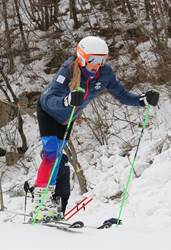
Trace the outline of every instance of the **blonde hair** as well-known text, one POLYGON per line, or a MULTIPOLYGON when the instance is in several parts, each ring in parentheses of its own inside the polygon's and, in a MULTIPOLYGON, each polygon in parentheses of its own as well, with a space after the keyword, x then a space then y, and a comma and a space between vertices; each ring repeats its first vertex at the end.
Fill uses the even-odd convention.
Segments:
POLYGON ((73 63, 72 68, 73 72, 72 74, 72 78, 69 84, 69 87, 71 91, 76 90, 80 85, 81 76, 81 72, 79 66, 78 59, 77 57, 73 63))

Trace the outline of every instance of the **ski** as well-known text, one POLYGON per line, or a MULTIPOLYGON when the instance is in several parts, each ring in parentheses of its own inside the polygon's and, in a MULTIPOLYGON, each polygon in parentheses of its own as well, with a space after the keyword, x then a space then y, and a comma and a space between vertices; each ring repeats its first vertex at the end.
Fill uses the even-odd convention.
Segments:
MULTIPOLYGON (((81 221, 76 221, 73 223, 69 223, 65 220, 54 220, 50 221, 38 222, 36 223, 38 224, 49 227, 55 227, 58 229, 65 231, 72 231, 72 229, 90 228, 95 229, 106 229, 111 228, 114 224, 117 225, 122 225, 122 220, 117 221, 119 220, 116 218, 111 218, 107 220, 106 220, 99 226, 93 226, 83 225, 85 224, 81 221)), ((23 224, 31 224, 32 222, 31 218, 32 218, 31 214, 27 214, 20 212, 16 212, 8 210, 5 211, 11 213, 17 216, 17 215, 21 216, 25 216, 29 218, 30 220, 23 224)))
POLYGON ((96 228, 99 229, 107 229, 111 227, 115 224, 116 225, 121 225, 122 224, 122 220, 117 221, 119 220, 116 218, 111 218, 109 219, 104 221, 103 224, 96 228))
POLYGON ((84 223, 81 221, 76 221, 72 223, 68 223, 64 221, 57 220, 53 220, 50 222, 41 222, 37 224, 48 225, 54 226, 59 225, 67 226, 69 228, 77 228, 79 229, 84 227, 84 223))
MULTIPOLYGON (((84 223, 81 221, 76 221, 72 223, 68 223, 64 221, 53 220, 50 222, 43 221, 41 222, 37 222, 37 225, 45 226, 47 227, 56 228, 56 229, 68 232, 78 232, 79 230, 80 229, 84 227, 84 223)), ((32 224, 32 221, 28 222, 23 224, 32 224)))
POLYGON ((98 229, 107 229, 111 227, 112 227, 113 224, 109 222, 105 222, 107 223, 104 223, 100 226, 96 228, 98 229))
MULTIPOLYGON (((46 221, 42 222, 36 222, 38 223, 36 224, 47 225, 51 227, 53 227, 59 225, 67 226, 69 228, 82 228, 84 227, 84 223, 81 221, 76 221, 72 223, 69 223, 64 220, 54 220, 50 221, 48 219, 46 223, 46 221)), ((25 216, 29 218, 29 221, 23 224, 31 224, 32 222, 32 216, 31 214, 27 214, 22 212, 15 212, 10 210, 6 210, 5 212, 14 214, 14 216, 25 216)))
POLYGON ((74 230, 74 228, 70 228, 70 227, 62 225, 58 225, 54 224, 42 223, 44 224, 40 224, 43 226, 57 229, 63 231, 71 233, 80 233, 78 232, 80 231, 74 230))
POLYGON ((84 227, 84 223, 81 221, 76 221, 72 223, 68 223, 64 221, 54 221, 50 222, 46 223, 46 222, 39 223, 37 224, 45 225, 50 227, 54 227, 63 226, 66 228, 75 229, 80 229, 84 227))

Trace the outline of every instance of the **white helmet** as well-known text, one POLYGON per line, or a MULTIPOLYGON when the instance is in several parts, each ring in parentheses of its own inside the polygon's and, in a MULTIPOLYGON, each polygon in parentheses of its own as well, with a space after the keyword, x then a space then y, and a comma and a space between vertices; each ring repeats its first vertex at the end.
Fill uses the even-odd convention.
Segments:
MULTIPOLYGON (((88 36, 84 38, 78 43, 77 50, 77 56, 79 60, 79 62, 81 66, 85 66, 86 64, 89 60, 89 56, 95 56, 94 59, 95 57, 94 63, 98 62, 99 60, 99 64, 104 64, 105 61, 108 56, 109 50, 107 45, 105 41, 102 39, 98 37, 94 36, 88 36)), ((91 60, 92 62, 92 59, 91 60)))

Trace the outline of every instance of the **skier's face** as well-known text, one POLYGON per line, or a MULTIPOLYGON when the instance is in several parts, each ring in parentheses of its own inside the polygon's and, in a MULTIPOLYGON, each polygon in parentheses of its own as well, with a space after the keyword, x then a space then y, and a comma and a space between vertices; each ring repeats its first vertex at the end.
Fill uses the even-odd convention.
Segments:
POLYGON ((88 55, 86 59, 86 67, 89 71, 93 73, 97 72, 100 67, 104 65, 108 56, 109 55, 95 55, 91 54, 93 55, 88 55))
POLYGON ((93 64, 87 63, 86 67, 88 71, 89 71, 93 73, 97 72, 101 65, 99 64, 93 64))

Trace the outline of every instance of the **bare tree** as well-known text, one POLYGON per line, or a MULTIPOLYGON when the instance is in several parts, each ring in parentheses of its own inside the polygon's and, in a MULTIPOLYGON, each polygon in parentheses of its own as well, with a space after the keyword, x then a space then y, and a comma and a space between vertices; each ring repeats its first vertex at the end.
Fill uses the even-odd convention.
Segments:
POLYGON ((70 17, 73 18, 74 24, 73 28, 77 29, 78 27, 79 29, 79 24, 78 20, 77 15, 76 3, 75 0, 71 0, 69 1, 70 11, 70 17))
POLYGON ((69 161, 73 167, 78 178, 79 183, 81 191, 82 194, 87 192, 88 191, 87 188, 87 182, 82 169, 80 164, 77 158, 77 155, 74 145, 71 140, 69 140, 68 145, 65 150, 69 159, 69 161))
POLYGON ((144 34, 149 37, 153 49, 154 55, 155 53, 157 64, 158 62, 158 67, 156 67, 155 74, 157 77, 157 81, 161 82, 165 82, 170 80, 170 61, 171 63, 170 49, 168 45, 169 31, 169 7, 167 8, 168 1, 164 1, 156 0, 152 1, 146 0, 145 3, 144 1, 145 5, 146 16, 152 24, 152 28, 150 30, 144 25, 146 24, 141 23, 141 29, 144 34))
POLYGON ((27 59, 31 58, 30 57, 28 44, 27 44, 25 36, 24 31, 23 23, 21 19, 20 10, 19 8, 20 0, 14 0, 14 3, 17 16, 19 27, 20 33, 21 35, 21 39, 22 41, 24 54, 27 59))
POLYGON ((84 8, 84 5, 83 0, 78 0, 78 6, 80 7, 82 18, 83 16, 85 20, 88 24, 91 32, 93 35, 95 33, 92 25, 90 17, 86 8, 85 6, 84 8))
POLYGON ((134 12, 130 1, 128 0, 121 0, 122 10, 122 11, 125 15, 127 13, 127 9, 129 13, 131 18, 134 19, 135 12, 134 14, 134 12))
POLYGON ((107 145, 108 143, 107 134, 108 134, 107 132, 109 128, 109 126, 105 118, 106 118, 106 105, 103 104, 103 102, 100 97, 96 99, 98 100, 92 101, 90 105, 92 109, 93 117, 87 117, 86 113, 84 112, 83 111, 83 116, 85 120, 87 125, 90 129, 92 133, 96 139, 100 144, 101 145, 107 145))
POLYGON ((6 171, 1 171, 0 174, 0 211, 3 211, 5 209, 4 204, 3 194, 2 185, 2 179, 5 172, 6 171))
POLYGON ((9 80, 2 67, 0 67, 0 73, 6 85, 7 89, 7 90, 2 87, 4 86, 1 86, 1 90, 2 88, 8 97, 8 99, 12 105, 12 107, 17 116, 18 120, 18 130, 20 134, 22 141, 22 147, 18 148, 19 153, 25 153, 27 149, 27 142, 26 137, 23 130, 23 120, 20 111, 20 107, 17 96, 15 94, 10 84, 9 80), (9 91, 13 99, 14 100, 11 100, 7 92, 9 91))
POLYGON ((5 48, 7 53, 7 57, 9 61, 9 72, 13 72, 14 68, 14 59, 12 45, 12 39, 10 34, 11 34, 8 21, 7 5, 7 1, 6 0, 2 0, 3 14, 2 12, 5 26, 5 48))
POLYGON ((37 25, 39 29, 43 31, 47 31, 51 25, 52 26, 57 20, 58 10, 58 4, 59 0, 30 0, 26 2, 27 1, 23 0, 25 10, 30 19, 37 25))
POLYGON ((144 0, 145 8, 146 16, 146 20, 150 20, 150 9, 151 7, 150 0, 144 0))
POLYGON ((1 157, 5 156, 6 152, 6 150, 5 149, 0 147, 0 157, 1 157))

